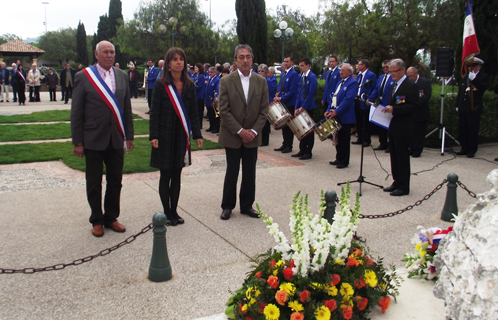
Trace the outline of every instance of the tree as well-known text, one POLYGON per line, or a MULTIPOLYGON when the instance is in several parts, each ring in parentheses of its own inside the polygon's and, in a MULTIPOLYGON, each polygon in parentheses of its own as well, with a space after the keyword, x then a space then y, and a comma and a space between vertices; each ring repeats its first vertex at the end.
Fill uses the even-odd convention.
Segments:
POLYGON ((0 44, 2 44, 10 41, 16 39, 22 39, 18 36, 13 34, 6 33, 0 36, 0 44))
POLYGON ((236 0, 235 7, 238 20, 237 23, 237 33, 240 43, 249 45, 253 50, 254 58, 254 62, 261 63, 267 63, 268 59, 268 27, 266 17, 266 8, 264 0, 236 0))
MULTIPOLYGON (((92 48, 95 49, 97 44, 101 41, 105 40, 109 41, 109 33, 108 35, 109 27, 109 20, 107 14, 105 14, 100 16, 97 28, 97 33, 94 33, 92 45, 92 48)), ((96 59, 94 55, 92 55, 93 59, 92 58, 93 63, 96 63, 96 59)))
MULTIPOLYGON (((114 42, 119 26, 123 24, 122 5, 121 0, 110 0, 109 4, 109 8, 107 24, 108 30, 107 29, 108 37, 108 41, 114 42)), ((125 65, 127 61, 121 52, 119 45, 115 44, 115 61, 120 63, 121 65, 125 65)))
POLYGON ((42 35, 39 40, 38 45, 39 48, 45 51, 44 58, 56 60, 63 64, 64 61, 70 60, 74 60, 77 58, 76 49, 76 30, 69 27, 65 29, 61 29, 57 31, 50 31, 42 35))
MULTIPOLYGON (((483 71, 490 76, 490 84, 489 89, 493 90, 498 83, 498 63, 497 59, 498 45, 498 39, 495 37, 498 32, 498 2, 491 0, 473 0, 475 29, 476 27, 476 34, 480 48, 480 56, 485 62, 483 71)), ((461 55, 457 59, 461 60, 461 55)), ((463 21, 463 17, 459 20, 463 21)))
POLYGON ((76 44, 77 50, 76 48, 77 56, 77 62, 81 63, 84 65, 88 65, 88 55, 87 42, 87 38, 85 29, 84 24, 80 21, 77 28, 76 37, 76 44))

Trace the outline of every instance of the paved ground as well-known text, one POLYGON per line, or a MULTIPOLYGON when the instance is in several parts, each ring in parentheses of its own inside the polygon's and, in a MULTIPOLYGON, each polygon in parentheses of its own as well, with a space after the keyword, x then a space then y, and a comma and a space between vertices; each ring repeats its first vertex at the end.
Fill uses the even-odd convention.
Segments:
MULTIPOLYGON (((224 170, 223 150, 194 152, 194 165, 184 170, 179 214, 187 221, 184 225, 168 228, 167 241, 173 279, 163 283, 152 283, 147 279, 152 243, 152 232, 148 233, 110 254, 79 266, 68 267, 64 270, 31 274, 0 275, 0 319, 176 319, 187 320, 221 314, 230 291, 237 290, 250 266, 249 258, 274 245, 262 220, 240 215, 237 208, 228 222, 219 219, 224 170)), ((41 267, 64 263, 95 254, 124 240, 149 224, 154 213, 162 211, 158 193, 158 173, 126 175, 123 183, 121 222, 129 229, 123 235, 107 231, 103 238, 95 238, 90 234, 89 209, 86 200, 83 173, 69 169, 60 162, 0 165, 0 268, 41 267)), ((316 140, 312 161, 300 161, 272 150, 281 144, 281 133, 273 131, 270 138, 270 146, 259 148, 256 200, 264 212, 271 215, 288 234, 288 211, 293 197, 298 190, 309 195, 312 211, 316 213, 321 190, 340 190, 336 183, 359 178, 360 148, 352 145, 351 165, 341 170, 327 164, 336 155, 330 143, 316 140)), ((468 188, 477 193, 487 191, 486 175, 498 166, 493 160, 498 154, 498 145, 486 145, 480 147, 475 159, 456 158, 449 153, 442 157, 438 150, 425 150, 421 158, 412 159, 412 175, 410 196, 392 198, 377 187, 362 183, 361 205, 364 214, 383 214, 404 208, 423 198, 451 172, 455 172, 468 188)), ((373 255, 385 257, 385 262, 401 268, 403 253, 414 250, 409 240, 415 234, 417 225, 446 227, 451 224, 439 220, 447 192, 445 187, 431 198, 408 212, 388 219, 360 220, 358 235, 365 239, 373 255)), ((430 287, 422 288, 427 293, 413 296, 420 284, 415 280, 407 280, 404 284, 399 304, 392 306, 391 317, 378 317, 382 319, 442 319, 442 302, 431 297, 430 287), (432 316, 408 312, 406 317, 392 318, 409 305, 426 308, 432 316)), ((363 172, 367 181, 384 186, 391 185, 389 155, 366 147, 363 172)), ((69 108, 61 102, 48 103, 48 93, 42 93, 42 102, 20 107, 13 103, 0 103, 0 114, 7 114, 69 108)), ((459 187, 458 202, 461 212, 474 200, 459 187)), ((134 113, 143 114, 147 109, 145 99, 132 99, 134 113)), ((359 184, 352 184, 352 192, 359 191, 359 184)), ((216 139, 213 135, 205 134, 205 138, 216 139)))

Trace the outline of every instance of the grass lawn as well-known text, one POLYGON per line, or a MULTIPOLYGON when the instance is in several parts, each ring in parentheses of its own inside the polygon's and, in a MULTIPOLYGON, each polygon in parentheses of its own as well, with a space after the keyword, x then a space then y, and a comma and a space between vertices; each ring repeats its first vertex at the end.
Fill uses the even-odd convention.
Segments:
MULTIPOLYGON (((41 122, 49 122, 66 121, 70 121, 70 110, 53 110, 49 111, 34 112, 30 114, 7 115, 0 116, 0 123, 18 123, 41 122)), ((139 115, 133 114, 133 119, 142 119, 139 115)))
MULTIPOLYGON (((0 142, 19 141, 44 140, 63 139, 71 138, 71 131, 69 123, 58 123, 54 124, 15 125, 0 125, 0 142)), ((136 120, 134 123, 135 135, 143 135, 149 133, 149 120, 136 120)))
MULTIPOLYGON (((76 170, 85 171, 85 162, 84 158, 78 158, 73 153, 73 147, 70 142, 55 142, 51 143, 30 144, 8 145, 0 145, 0 164, 26 163, 46 161, 61 160, 68 166, 76 170)), ((134 140, 134 150, 125 156, 124 167, 124 173, 132 173, 158 171, 158 170, 149 166, 150 160, 150 151, 151 147, 148 138, 138 138, 134 140)), ((204 139, 202 150, 222 148, 220 144, 204 139)), ((198 150, 195 141, 192 144, 192 152, 198 150)))

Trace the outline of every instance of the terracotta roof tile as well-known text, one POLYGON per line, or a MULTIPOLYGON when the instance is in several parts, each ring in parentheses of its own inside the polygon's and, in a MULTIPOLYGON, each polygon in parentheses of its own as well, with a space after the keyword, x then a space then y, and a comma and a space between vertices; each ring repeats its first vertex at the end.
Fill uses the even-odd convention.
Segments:
POLYGON ((44 53, 45 51, 43 50, 26 43, 21 40, 17 39, 15 39, 1 45, 0 46, 0 52, 3 53, 15 52, 34 53, 44 53))

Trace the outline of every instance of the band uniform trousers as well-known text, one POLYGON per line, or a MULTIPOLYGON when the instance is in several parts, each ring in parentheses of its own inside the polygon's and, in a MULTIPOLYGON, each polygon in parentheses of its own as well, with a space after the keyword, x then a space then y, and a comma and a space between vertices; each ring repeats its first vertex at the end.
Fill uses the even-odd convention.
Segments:
MULTIPOLYGON (((314 131, 310 131, 312 132, 309 134, 300 141, 299 148, 301 153, 312 155, 312 150, 314 146, 315 135, 314 131)), ((313 120, 314 121, 315 121, 314 116, 314 108, 313 110, 309 110, 308 113, 313 120)))
POLYGON ((371 129, 369 119, 369 114, 370 108, 361 109, 360 99, 359 101, 358 97, 355 101, 355 114, 357 119, 356 123, 358 138, 359 142, 367 142, 369 145, 371 142, 371 129))
POLYGON ((336 146, 336 160, 341 164, 348 166, 350 160, 351 138, 351 129, 353 126, 353 124, 341 124, 341 129, 337 132, 338 138, 338 142, 336 146))
MULTIPOLYGON (((294 134, 288 125, 282 129, 283 143, 281 144, 285 147, 288 147, 292 149, 293 145, 294 138, 294 134)), ((291 115, 295 115, 295 111, 294 106, 287 106, 288 110, 291 115)))

